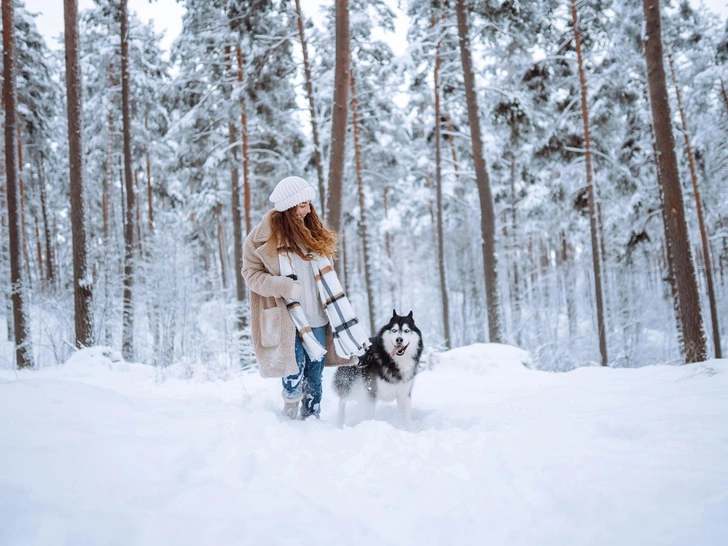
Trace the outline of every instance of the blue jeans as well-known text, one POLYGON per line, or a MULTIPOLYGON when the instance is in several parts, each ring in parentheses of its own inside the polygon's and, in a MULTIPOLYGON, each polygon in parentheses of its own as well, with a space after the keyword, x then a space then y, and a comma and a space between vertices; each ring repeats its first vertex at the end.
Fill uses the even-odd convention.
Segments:
MULTIPOLYGON (((302 344, 300 336, 296 333, 295 348, 295 357, 299 372, 282 379, 283 390, 282 395, 285 400, 290 401, 301 400, 300 418, 304 419, 312 415, 318 418, 320 413, 320 406, 322 395, 322 376, 325 363, 325 356, 319 361, 315 362, 311 361, 302 344)), ((312 328, 314 336, 321 345, 325 347, 325 338, 326 326, 312 328)))

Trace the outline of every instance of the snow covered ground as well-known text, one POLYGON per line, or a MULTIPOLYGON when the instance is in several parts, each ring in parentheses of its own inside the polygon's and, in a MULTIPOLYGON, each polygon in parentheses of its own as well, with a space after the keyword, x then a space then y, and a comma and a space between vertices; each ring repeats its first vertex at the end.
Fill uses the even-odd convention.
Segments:
POLYGON ((175 377, 175 369, 166 369, 164 381, 153 366, 110 362, 97 347, 77 353, 65 365, 33 371, 0 370, 0 545, 348 545, 413 544, 484 545, 728 545, 728 359, 684 366, 651 366, 634 369, 580 368, 568 373, 545 373, 526 368, 527 354, 502 345, 473 345, 438 355, 434 367, 418 376, 414 392, 412 432, 403 431, 395 404, 378 406, 375 420, 365 421, 355 404, 350 404, 345 428, 335 427, 336 402, 331 390, 331 370, 326 370, 323 415, 321 421, 292 422, 280 418, 279 382, 241 373, 222 380, 175 377))

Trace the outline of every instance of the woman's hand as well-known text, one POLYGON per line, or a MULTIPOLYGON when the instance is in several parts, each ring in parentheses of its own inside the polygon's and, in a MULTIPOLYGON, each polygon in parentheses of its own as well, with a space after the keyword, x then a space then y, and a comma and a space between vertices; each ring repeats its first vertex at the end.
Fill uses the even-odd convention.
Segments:
POLYGON ((302 291, 302 286, 298 281, 294 281, 294 284, 289 299, 299 301, 302 291))

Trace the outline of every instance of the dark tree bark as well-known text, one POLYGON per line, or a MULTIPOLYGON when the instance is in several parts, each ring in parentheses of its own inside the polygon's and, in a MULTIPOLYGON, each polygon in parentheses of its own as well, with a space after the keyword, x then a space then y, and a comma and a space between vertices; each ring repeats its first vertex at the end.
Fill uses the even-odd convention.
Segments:
POLYGON ((601 252, 599 242, 598 213, 596 204, 591 157, 591 143, 587 95, 587 84, 584 70, 576 4, 576 0, 571 0, 571 5, 573 28, 578 65, 578 69, 581 92, 581 105, 585 144, 585 162, 590 222, 593 263, 599 344, 602 366, 607 366, 608 362, 603 294, 602 287, 601 252))
POLYGON ((375 314, 374 306, 373 285, 369 244, 368 227, 362 173, 361 148, 359 137, 359 133, 357 109, 358 104, 355 83, 355 78, 352 72, 350 76, 352 120, 354 143, 355 163, 358 197, 360 210, 359 233, 362 245, 364 261, 365 284, 368 301, 368 310, 370 330, 371 335, 375 335, 376 331, 374 318, 375 314))
MULTIPOLYGON (((9 234, 6 232, 7 224, 6 214, 8 210, 6 199, 7 194, 6 185, 6 181, 5 160, 0 161, 0 263, 4 269, 7 264, 9 270, 9 234)), ((13 315, 13 305, 11 297, 11 291, 7 283, 2 284, 3 289, 2 294, 5 311, 6 321, 6 337, 7 341, 14 341, 12 313, 13 315)), ((4 159, 5 154, 4 137, 3 144, 1 153, 4 159)), ((4 98, 2 101, 4 111, 4 98)))
POLYGON ((722 96, 727 113, 728 113, 728 93, 725 86, 724 82, 721 80, 721 90, 722 96))
POLYGON ((331 134, 331 144, 326 218, 329 228, 339 233, 342 227, 343 184, 348 106, 348 98, 350 71, 349 0, 335 0, 336 26, 336 53, 334 85, 332 127, 331 134))
MULTIPOLYGON (((112 108, 110 106, 107 116, 107 143, 105 173, 103 185, 102 206, 103 232, 103 237, 106 248, 111 248, 111 215, 113 208, 111 197, 111 189, 113 182, 113 137, 115 130, 112 108)), ((111 264, 116 262, 115 258, 107 254, 104 260, 104 266, 107 272, 103 276, 103 286, 105 307, 109 307, 111 299, 109 276, 109 272, 111 268, 111 264)), ((107 317, 107 313, 104 313, 103 328, 103 343, 110 346, 113 342, 110 321, 107 317)), ((113 65, 109 62, 108 70, 110 88, 115 85, 113 74, 113 65)))
POLYGON ((139 170, 134 169, 134 184, 135 206, 135 239, 136 245, 135 247, 139 256, 143 253, 142 244, 143 239, 142 234, 141 209, 141 193, 139 178, 139 170))
MULTIPOLYGON (((244 60, 240 44, 237 44, 236 53, 238 69, 237 77, 241 90, 240 96, 241 118, 242 144, 243 188, 243 211, 246 235, 251 231, 250 208, 251 208, 249 139, 247 119, 247 108, 244 90, 244 60)), ((242 267, 242 252, 243 238, 242 233, 234 234, 234 241, 236 250, 235 261, 236 270, 240 271, 242 267)), ((235 224, 236 229, 240 226, 240 218, 235 224)), ((239 285, 244 286, 242 280, 238 280, 239 285)), ((243 300, 245 297, 245 293, 243 289, 243 300)), ((237 202, 239 205, 239 198, 237 202)))
POLYGON ((55 269, 51 230, 49 219, 47 197, 45 174, 44 156, 41 152, 39 159, 39 178, 41 210, 43 221, 45 248, 46 257, 45 261, 46 269, 46 279, 48 288, 55 286, 55 269))
POLYGON ((222 286, 224 290, 227 290, 228 283, 227 282, 227 270, 226 249, 227 247, 224 232, 224 227, 222 215, 218 216, 217 228, 218 248, 220 259, 221 276, 222 286))
POLYGON ((15 351, 16 364, 18 368, 33 367, 30 328, 26 313, 26 292, 22 275, 21 243, 18 178, 18 153, 17 130, 18 126, 16 77, 17 73, 15 43, 14 2, 6 0, 2 2, 3 42, 3 99, 5 110, 5 151, 6 181, 11 282, 11 296, 13 312, 15 351))
POLYGON ((316 169, 318 182, 320 210, 324 213, 325 209, 325 187, 321 151, 315 107, 311 73, 306 40, 304 29, 304 22, 302 12, 300 5, 300 0, 296 0, 296 9, 298 24, 299 37, 301 43, 304 67, 304 73, 306 89, 309 103, 309 109, 311 118, 312 134, 314 146, 314 161, 316 169))
POLYGON ((124 171, 124 184, 126 192, 126 199, 124 233, 124 267, 123 292, 122 354, 125 360, 129 361, 134 359, 134 333, 133 286, 135 239, 135 229, 136 203, 132 170, 130 90, 128 18, 127 0, 120 0, 121 31, 121 72, 122 94, 122 116, 124 171))
POLYGON ((516 194, 515 188, 516 174, 516 160, 515 155, 511 152, 511 170, 510 174, 511 204, 511 253, 513 281, 512 286, 512 301, 513 329, 515 333, 515 342, 520 345, 521 341, 521 306, 520 279, 517 255, 518 250, 517 229, 516 194))
POLYGON ((660 178, 663 190, 665 213, 665 234, 668 247, 668 259, 672 261, 677 293, 676 307, 682 334, 680 341, 682 354, 687 363, 705 360, 707 354, 705 334, 697 286, 695 269, 687 231, 682 191, 679 176, 664 67, 659 0, 642 0, 645 20, 645 52, 649 93, 656 137, 660 178))
MULTIPOLYGON (((450 332, 449 301, 445 264, 446 259, 444 245, 443 220, 442 175, 442 117, 440 103, 440 80, 441 58, 440 54, 441 42, 439 35, 436 42, 434 70, 434 103, 435 125, 435 160, 436 166, 435 175, 437 221, 436 229, 438 254, 438 267, 440 286, 444 340, 445 347, 450 350, 452 342, 450 332)), ((435 19, 433 15, 432 23, 435 27, 435 19)), ((440 34, 443 30, 440 26, 439 30, 440 34)))
POLYGON ((35 214, 33 218, 34 222, 36 241, 36 249, 37 269, 38 277, 41 281, 45 281, 45 276, 43 258, 43 253, 38 216, 35 214))
POLYGON ((482 243, 490 341, 499 343, 503 342, 497 269, 497 255, 495 245, 495 215, 489 177, 484 159, 477 99, 470 46, 468 22, 468 9, 465 4, 465 0, 457 0, 456 6, 459 40, 469 123, 472 143, 474 165, 480 201, 482 243))
MULTIPOLYGON (((153 194, 151 170, 151 164, 149 148, 147 148, 145 155, 147 191, 147 217, 148 235, 149 239, 152 239, 154 234, 154 219, 153 198, 153 194)), ((148 129, 148 116, 145 116, 145 129, 148 129)))
MULTIPOLYGON (((231 208, 233 228, 233 237, 235 269, 238 272, 242 271, 242 252, 243 244, 240 189, 240 179, 238 167, 241 161, 238 155, 239 148, 237 134, 237 127, 235 121, 229 121, 228 125, 231 160, 231 208)), ((230 97, 232 93, 232 82, 235 78, 241 88, 240 98, 241 114, 242 154, 242 163, 244 182, 244 192, 247 206, 250 198, 248 178, 249 174, 249 168, 247 149, 248 144, 247 135, 247 118, 244 89, 244 68, 242 50, 238 43, 233 54, 231 46, 225 45, 225 54, 227 69, 230 74, 230 85, 225 87, 226 96, 230 97), (235 54, 236 60, 232 59, 235 54), (235 77, 234 71, 238 72, 235 77)), ((244 311, 244 303, 246 296, 244 280, 239 273, 235 275, 236 286, 236 320, 239 336, 244 333, 248 323, 248 318, 244 311)), ((245 364, 242 359, 244 355, 240 351, 239 356, 241 365, 245 364)), ((249 232, 249 223, 246 227, 246 231, 249 232)), ((246 224, 249 217, 246 212, 246 224)))
MULTIPOLYGON (((229 142, 233 159, 231 163, 231 206, 233 226, 233 232, 235 252, 235 271, 242 271, 242 248, 243 242, 241 230, 240 196, 239 185, 238 158, 236 153, 237 147, 237 133, 235 123, 229 122, 229 142)), ((235 275, 236 281, 236 297, 239 308, 237 315, 239 329, 243 329, 246 325, 247 321, 245 315, 242 311, 242 305, 245 300, 245 287, 244 280, 241 274, 235 275)))
POLYGON ((20 238, 26 272, 26 281, 29 289, 32 287, 32 277, 30 269, 31 261, 28 249, 28 239, 26 225, 25 188, 23 168, 24 164, 22 131, 20 123, 18 123, 17 133, 18 167, 18 184, 20 199, 20 238))
POLYGON ((722 359, 718 314, 714 287, 712 257, 704 218, 702 200, 695 161, 687 125, 686 115, 682 103, 680 87, 675 73, 672 55, 668 54, 671 72, 676 91, 678 106, 681 118, 683 135, 689 164, 689 169, 696 202, 696 208, 702 245, 709 302, 713 335, 715 358, 722 359))

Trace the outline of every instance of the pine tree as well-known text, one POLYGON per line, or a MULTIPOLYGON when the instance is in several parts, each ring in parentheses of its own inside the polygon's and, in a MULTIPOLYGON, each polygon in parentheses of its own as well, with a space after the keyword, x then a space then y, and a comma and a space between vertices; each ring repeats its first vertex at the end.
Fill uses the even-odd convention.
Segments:
POLYGON ((602 366, 608 366, 608 360, 604 306, 602 286, 602 252, 600 252, 595 192, 593 178, 589 114, 587 98, 587 85, 582 54, 578 12, 575 0, 571 0, 571 10, 581 92, 581 105, 584 130, 585 152, 585 160, 591 236, 597 315, 598 334, 602 366))
POLYGON ((346 143, 346 133, 348 105, 350 58, 349 29, 349 0, 335 0, 336 60, 333 103, 333 113, 331 135, 331 148, 329 164, 328 195, 326 201, 327 209, 325 217, 330 228, 336 232, 341 230, 342 222, 343 180, 346 143))
POLYGON ((481 229, 483 240, 483 255, 490 341, 498 343, 503 342, 497 267, 497 254, 495 246, 495 215, 489 177, 484 159, 477 99, 470 46, 468 23, 468 9, 463 0, 457 0, 456 7, 460 47, 468 114, 476 175, 476 179, 479 191, 481 214, 481 229))
POLYGON ((86 241, 86 218, 84 196, 82 138, 82 87, 79 63, 79 38, 76 0, 64 0, 66 69, 67 109, 69 152, 72 237, 73 251, 75 330, 77 347, 87 347, 94 343, 91 303, 92 296, 91 281, 89 277, 86 241))
POLYGON ((2 4, 3 39, 3 96, 5 119, 5 158, 7 203, 8 207, 8 226, 11 278, 15 350, 16 364, 18 368, 33 367, 33 360, 30 331, 27 316, 26 288, 22 275, 21 236, 18 178, 18 143, 16 71, 15 28, 14 14, 15 10, 14 3, 9 1, 2 4))
POLYGON ((645 32, 645 54, 647 65, 647 76, 655 127, 660 177, 664 198, 664 206, 667 211, 665 226, 665 236, 668 252, 668 260, 671 260, 677 288, 675 304, 677 316, 681 326, 681 352, 687 363, 705 360, 706 356, 705 336, 693 260, 688 237, 681 186, 675 153, 675 143, 672 131, 670 108, 667 99, 667 89, 664 67, 659 0, 642 0, 646 27, 645 32))

